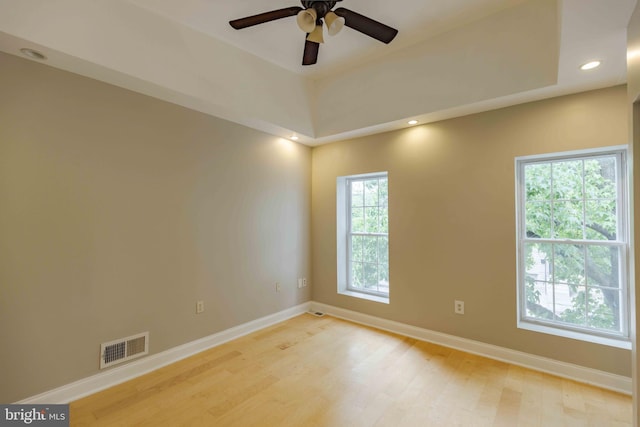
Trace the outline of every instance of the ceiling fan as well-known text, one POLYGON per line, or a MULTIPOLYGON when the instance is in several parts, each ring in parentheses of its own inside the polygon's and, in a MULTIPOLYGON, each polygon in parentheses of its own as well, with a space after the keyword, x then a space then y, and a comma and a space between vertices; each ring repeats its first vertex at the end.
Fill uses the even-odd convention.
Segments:
POLYGON ((336 3, 343 0, 324 1, 320 0, 301 0, 302 7, 296 6, 270 11, 247 17, 233 20, 228 23, 237 30, 279 19, 297 15, 297 22, 300 29, 306 33, 302 65, 311 65, 317 62, 319 47, 323 41, 323 18, 326 23, 329 35, 336 35, 344 25, 382 42, 387 44, 391 42, 397 34, 398 30, 350 10, 342 7, 332 10, 336 3))

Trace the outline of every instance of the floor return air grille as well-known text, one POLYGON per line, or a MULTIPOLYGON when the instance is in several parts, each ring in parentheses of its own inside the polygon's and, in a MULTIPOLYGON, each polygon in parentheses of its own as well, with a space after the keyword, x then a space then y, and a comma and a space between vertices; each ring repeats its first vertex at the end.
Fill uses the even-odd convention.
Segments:
POLYGON ((148 331, 143 333, 139 334, 101 344, 100 363, 100 369, 102 369, 134 359, 148 354, 148 347, 149 335, 148 331))

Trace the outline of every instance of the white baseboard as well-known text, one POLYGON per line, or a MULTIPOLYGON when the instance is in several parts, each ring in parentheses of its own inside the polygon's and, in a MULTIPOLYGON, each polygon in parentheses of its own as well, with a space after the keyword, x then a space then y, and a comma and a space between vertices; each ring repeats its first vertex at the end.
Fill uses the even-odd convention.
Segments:
POLYGON ((320 311, 335 317, 340 318, 420 340, 437 344, 451 348, 539 371, 580 382, 589 384, 629 395, 632 395, 632 381, 630 377, 626 377, 530 354, 497 346, 413 326, 353 311, 315 302, 311 302, 312 311, 320 311))
POLYGON ((208 349, 307 312, 312 304, 307 302, 290 308, 231 328, 220 332, 167 350, 91 376, 57 388, 14 403, 23 404, 65 404, 137 377, 208 349))
POLYGON ((94 375, 14 403, 23 404, 65 404, 145 374, 203 351, 309 311, 320 311, 336 317, 417 339, 437 344, 562 377, 630 395, 632 394, 632 382, 630 378, 509 349, 388 320, 365 314, 316 302, 307 302, 296 306, 170 349, 94 375))

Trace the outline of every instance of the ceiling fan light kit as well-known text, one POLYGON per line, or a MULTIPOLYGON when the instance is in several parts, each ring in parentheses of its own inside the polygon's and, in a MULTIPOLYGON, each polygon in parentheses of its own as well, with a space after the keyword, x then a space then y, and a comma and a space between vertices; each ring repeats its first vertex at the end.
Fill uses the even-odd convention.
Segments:
POLYGON ((299 28, 306 33, 310 33, 314 30, 316 26, 317 16, 317 12, 312 7, 308 9, 302 10, 297 14, 297 23, 299 28))
POLYGON ((324 43, 323 34, 323 26, 322 21, 317 21, 319 22, 319 24, 315 26, 314 30, 312 32, 308 34, 306 39, 309 41, 317 43, 324 43))
POLYGON ((325 21, 327 25, 327 31, 329 35, 333 36, 339 33, 343 27, 345 22, 344 18, 340 17, 333 12, 329 11, 325 16, 325 21))
POLYGON ((332 10, 339 0, 326 1, 322 0, 301 0, 303 8, 297 6, 266 12, 251 16, 230 21, 229 24, 235 29, 240 29, 296 15, 297 24, 302 31, 306 33, 302 65, 316 64, 319 48, 319 44, 324 42, 323 35, 323 18, 327 25, 327 33, 332 36, 337 34, 345 26, 349 27, 368 36, 387 44, 391 42, 397 34, 398 30, 367 17, 342 7, 332 10))

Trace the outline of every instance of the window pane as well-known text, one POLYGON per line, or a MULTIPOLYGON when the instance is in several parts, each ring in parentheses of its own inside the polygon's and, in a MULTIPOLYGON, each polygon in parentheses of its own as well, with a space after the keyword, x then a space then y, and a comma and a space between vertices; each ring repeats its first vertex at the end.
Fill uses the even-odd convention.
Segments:
POLYGON ((364 287, 370 290, 377 291, 378 278, 377 275, 377 265, 370 263, 364 263, 364 287))
POLYGON ((377 207, 365 207, 365 232, 374 233, 378 232, 379 226, 378 227, 379 221, 379 213, 377 207))
POLYGON ((553 237, 561 239, 583 239, 583 201, 558 201, 553 204, 553 237))
POLYGON ((584 270, 585 262, 585 249, 584 245, 561 244, 554 244, 554 265, 553 263, 554 276, 556 283, 565 283, 573 285, 581 285, 585 284, 584 270))
POLYGON ((362 236, 351 236, 351 259, 354 261, 363 261, 363 245, 362 236))
POLYGON ((352 207, 359 207, 363 206, 364 202, 364 186, 362 181, 351 181, 351 203, 352 207))
POLYGON ((384 178, 379 180, 379 205, 382 206, 388 206, 388 179, 384 178))
POLYGON ((564 322, 579 326, 586 326, 586 292, 584 286, 556 285, 555 288, 555 313, 558 319, 564 322))
POLYGON ((617 199, 617 187, 616 159, 612 156, 593 159, 585 160, 585 197, 588 199, 617 199))
POLYGON ((548 202, 526 202, 525 226, 526 232, 526 236, 530 238, 551 238, 551 204, 548 202))
POLYGON ((378 269, 378 291, 380 292, 389 293, 389 269, 388 264, 379 264, 378 269))
POLYGON ((382 263, 388 263, 388 237, 379 237, 378 240, 378 250, 379 262, 382 263))
POLYGON ((588 303, 587 324, 591 327, 618 332, 620 331, 620 318, 619 314, 620 300, 621 296, 619 291, 615 290, 589 289, 588 298, 588 303))
POLYGON ((587 246, 587 283, 591 286, 595 286, 616 288, 620 287, 619 267, 620 253, 620 248, 616 247, 598 246, 587 246))
POLYGON ((544 243, 525 243, 526 265, 526 277, 528 281, 543 282, 553 282, 553 255, 552 251, 553 245, 544 243))
POLYGON ((551 196, 551 166, 550 162, 545 164, 531 164, 525 166, 525 196, 527 201, 532 200, 543 201, 550 200, 551 196))
POLYGON ((379 208, 379 224, 378 231, 381 233, 388 233, 388 208, 379 208))
POLYGON ((617 228, 617 223, 616 200, 602 200, 598 201, 587 201, 585 204, 586 210, 585 214, 586 226, 586 237, 591 240, 616 240, 617 228))
POLYGON ((364 181, 365 195, 365 206, 378 206, 378 180, 376 179, 374 180, 370 180, 364 181))
POLYGON ((351 232, 365 232, 365 227, 364 208, 352 208, 351 213, 351 232))
POLYGON ((378 263, 377 250, 377 237, 373 236, 362 236, 364 250, 363 261, 371 263, 378 263))
POLYGON ((363 281, 364 276, 363 263, 357 262, 351 262, 351 286, 354 287, 361 288, 364 283, 364 279, 363 281))
POLYGON ((527 280, 525 284, 525 299, 527 316, 539 319, 552 320, 554 319, 553 310, 553 285, 548 283, 535 281, 531 280, 527 280))
POLYGON ((554 162, 552 165, 553 193, 553 198, 556 200, 569 200, 582 199, 583 197, 582 167, 583 163, 580 159, 573 161, 554 162))

